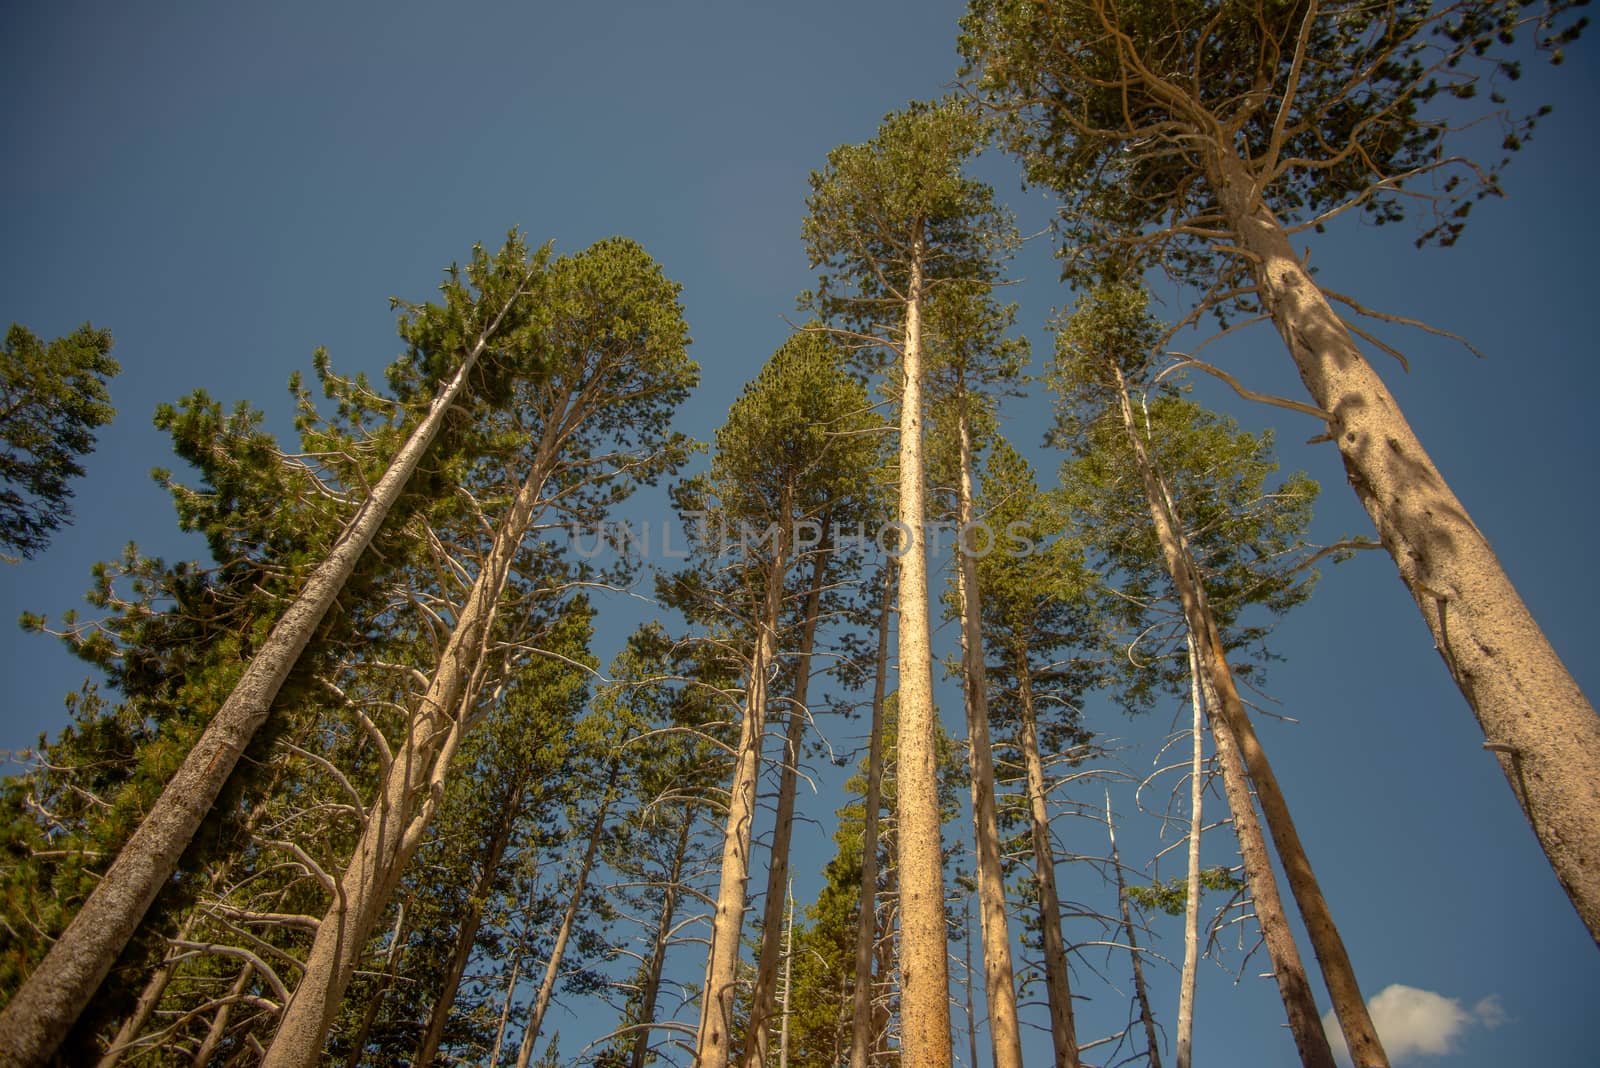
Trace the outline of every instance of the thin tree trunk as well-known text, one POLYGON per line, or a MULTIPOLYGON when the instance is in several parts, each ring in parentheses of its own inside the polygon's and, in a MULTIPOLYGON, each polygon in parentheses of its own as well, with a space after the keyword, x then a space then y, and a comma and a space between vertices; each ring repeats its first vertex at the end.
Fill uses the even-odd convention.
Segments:
MULTIPOLYGON (((519 933, 517 945, 512 958, 512 966, 490 1056, 485 1063, 492 1066, 498 1066, 505 1032, 515 997, 523 953, 527 940, 527 926, 525 922, 519 933)), ((537 882, 537 872, 535 872, 535 882, 537 882)))
POLYGON ((274 627, 167 786, 45 958, 0 1014, 0 1063, 42 1065, 56 1050, 134 933, 156 895, 175 872, 179 860, 214 803, 240 757, 264 721, 279 690, 437 435, 449 409, 458 402, 476 363, 512 306, 525 292, 536 268, 531 268, 515 292, 475 342, 450 380, 438 391, 427 412, 293 602, 274 627))
POLYGON ((236 1001, 244 992, 253 976, 254 966, 248 963, 241 968, 239 974, 229 992, 229 999, 221 1006, 213 1017, 206 1036, 191 1062, 194 1068, 203 1068, 210 1063, 226 1034, 227 1025, 236 1001))
POLYGON ((794 678, 777 803, 776 820, 770 852, 760 951, 747 1031, 745 1063, 753 1068, 765 1068, 768 1055, 768 1025, 774 1004, 779 957, 778 932, 782 925, 784 896, 789 883, 790 851, 798 782, 798 766, 808 715, 807 703, 812 656, 828 554, 819 550, 813 562, 812 579, 806 602, 794 678))
POLYGON ((976 1015, 972 981, 972 952, 971 894, 963 896, 963 943, 965 975, 962 985, 968 1043, 969 1064, 975 1068, 979 1063, 979 1053, 976 1026, 976 1015))
POLYGON ((1055 1068, 1080 1068, 1080 1054, 1076 1040, 1074 1012, 1066 951, 1062 934, 1062 920, 1046 796, 1046 787, 1040 750, 1030 667, 1025 649, 1018 647, 1017 652, 1021 739, 1027 780, 1031 835, 1039 897, 1040 926, 1043 944, 1047 997, 1050 1016, 1055 1068))
POLYGON ((794 903, 791 882, 787 887, 788 913, 783 954, 784 966, 783 992, 781 1010, 779 1068, 788 1068, 789 1056, 790 1021, 790 1003, 792 986, 794 903))
POLYGON ((1198 923, 1201 892, 1201 845, 1203 792, 1203 718, 1204 710, 1197 659, 1192 639, 1188 643, 1192 709, 1191 822, 1188 845, 1184 940, 1185 952, 1181 975, 1176 1040, 1176 1068, 1191 1068, 1194 1001, 1198 966, 1198 923))
POLYGON ((621 765, 620 758, 612 757, 606 787, 592 824, 586 850, 575 883, 563 889, 572 895, 553 944, 519 1049, 516 1068, 527 1068, 533 1049, 551 1000, 567 946, 586 892, 587 885, 605 828, 605 820, 614 792, 621 765))
POLYGON ((649 1031, 654 1022, 658 993, 663 972, 666 953, 676 910, 684 861, 694 820, 693 810, 686 806, 671 869, 664 892, 662 906, 655 933, 637 1018, 635 1024, 638 1028, 629 1060, 630 1068, 644 1068, 650 1050, 649 1031))
POLYGON ((428 1068, 437 1054, 455 1002, 457 992, 480 927, 483 909, 509 843, 514 822, 519 812, 525 791, 519 788, 500 815, 500 822, 483 855, 479 875, 467 900, 466 911, 461 920, 443 983, 435 999, 427 1027, 418 1048, 414 1063, 419 1068, 428 1068))
POLYGON ((1126 433, 1144 484, 1155 529, 1207 682, 1220 699, 1213 705, 1207 693, 1208 707, 1221 718, 1253 781, 1271 834, 1310 937, 1351 1054, 1362 1067, 1388 1068, 1387 1058, 1373 1028, 1351 966, 1276 781, 1237 694, 1214 619, 1205 601, 1204 586, 1186 543, 1175 505, 1150 460, 1134 419, 1122 370, 1112 363, 1118 400, 1126 433))
POLYGON ((924 240, 919 226, 911 261, 905 313, 899 455, 900 587, 897 792, 897 831, 902 943, 900 951, 902 1048, 903 1063, 921 1068, 950 1068, 952 1052, 940 806, 937 767, 937 716, 932 695, 932 668, 925 530, 921 326, 924 240))
POLYGON ((1284 907, 1264 837, 1258 821, 1245 767, 1227 724, 1211 711, 1216 706, 1207 676, 1202 671, 1200 681, 1213 741, 1253 908, 1285 1009, 1288 1022, 1303 1068, 1334 1068, 1334 1059, 1284 907))
POLYGON ((850 1068, 869 1068, 875 1043, 873 1021, 873 953, 877 939, 876 909, 878 870, 878 819, 881 800, 883 753, 882 736, 887 685, 889 626, 892 598, 893 570, 885 566, 882 576, 882 588, 878 622, 878 649, 869 734, 869 752, 864 808, 861 883, 855 954, 850 1053, 850 1068))
POLYGON ((1600 944, 1600 719, 1524 604, 1487 541, 1448 486, 1383 383, 1294 251, 1288 236, 1254 189, 1241 161, 1225 151, 1214 161, 1210 178, 1235 237, 1249 255, 1264 307, 1283 336, 1309 394, 1326 414, 1349 479, 1416 602, 1451 675, 1465 697, 1558 878, 1592 937, 1600 944))
POLYGON ((1000 850, 981 620, 981 592, 978 584, 976 551, 971 542, 974 517, 971 442, 963 394, 958 398, 957 429, 959 446, 957 588, 961 614, 962 675, 969 742, 971 781, 980 923, 982 933, 984 986, 994 1068, 1022 1068, 1021 1042, 1000 850))
POLYGON ((1106 819, 1111 849, 1111 862, 1117 885, 1120 914, 1130 956, 1137 1005, 1147 1044, 1146 1054, 1150 1068, 1161 1068, 1160 1047, 1143 970, 1142 958, 1128 900, 1126 885, 1115 840, 1113 818, 1108 790, 1106 796, 1106 819))
POLYGON ((365 1051, 365 1047, 384 1000, 393 982, 399 962, 404 955, 405 929, 407 914, 404 899, 399 906, 388 956, 381 980, 369 998, 361 1023, 351 1041, 351 1049, 346 1061, 346 1068, 357 1068, 365 1051))
POLYGON ((442 792, 449 751, 461 742, 475 688, 470 682, 478 672, 513 559, 530 524, 542 492, 552 448, 549 433, 498 532, 462 608, 425 694, 420 700, 404 743, 388 770, 382 796, 368 816, 361 837, 308 954, 305 972, 291 999, 264 1062, 264 1068, 287 1068, 315 1063, 360 954, 430 818, 433 796, 442 792))
MULTIPOLYGON (((783 591, 789 535, 780 522, 775 557, 769 564, 762 610, 752 657, 732 784, 717 900, 697 1039, 696 1068, 726 1068, 730 1055, 731 1032, 737 991, 735 981, 749 874, 749 857, 764 729, 770 664, 776 652, 776 629, 783 591)), ((788 515, 787 498, 779 508, 779 515, 788 515)))

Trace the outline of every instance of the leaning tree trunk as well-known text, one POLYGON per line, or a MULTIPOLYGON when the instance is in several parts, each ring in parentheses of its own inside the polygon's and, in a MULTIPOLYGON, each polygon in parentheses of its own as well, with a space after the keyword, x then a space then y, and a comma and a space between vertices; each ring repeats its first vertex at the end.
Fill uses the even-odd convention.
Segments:
POLYGON ((775 1003, 779 958, 779 932, 783 924, 783 905, 789 882, 789 859, 797 791, 800 753, 809 713, 807 703, 812 655, 828 555, 820 550, 814 560, 811 585, 807 598, 798 654, 794 666, 794 679, 777 804, 776 820, 770 849, 760 951, 747 1030, 745 1063, 753 1068, 765 1068, 768 1056, 768 1026, 775 1003))
POLYGON ((1353 1060, 1364 1068, 1388 1068, 1388 1061, 1361 994, 1350 960, 1294 825, 1288 806, 1238 695, 1226 659, 1223 643, 1206 599, 1204 585, 1186 542, 1177 509, 1151 462, 1135 422, 1122 370, 1111 363, 1124 428, 1145 488, 1155 530, 1205 676, 1218 698, 1212 710, 1225 724, 1255 786, 1269 830, 1309 936, 1353 1060))
POLYGON ((53 1054, 135 932, 155 896, 174 874, 180 858, 215 802, 239 758, 265 720, 281 686, 388 515, 467 384, 469 375, 512 306, 525 293, 532 270, 481 334, 354 516, 260 647, 231 692, 104 876, 39 966, 0 1013, 0 1063, 42 1065, 53 1054))
POLYGON ((937 773, 937 717, 932 695, 932 668, 925 530, 921 326, 924 241, 920 225, 912 253, 905 311, 899 447, 900 590, 897 791, 897 832, 900 893, 902 1062, 922 1068, 950 1068, 952 1053, 940 804, 937 773))
MULTIPOLYGON (((769 563, 761 613, 750 668, 730 796, 720 878, 697 1041, 696 1068, 727 1068, 737 990, 735 980, 749 873, 749 858, 766 707, 769 666, 776 651, 776 630, 784 587, 789 536, 780 523, 777 552, 769 563)), ((783 501, 778 514, 787 515, 788 501, 783 501)))
POLYGON ((621 765, 620 757, 612 757, 606 787, 592 824, 586 850, 574 885, 564 888, 572 895, 558 931, 526 1025, 516 1061, 516 1068, 527 1068, 546 1013, 553 997, 554 988, 576 921, 604 832, 606 816, 612 799, 621 765))
POLYGON ((1255 189, 1240 159, 1220 152, 1209 175, 1234 236, 1252 263, 1262 302, 1286 342, 1305 386, 1324 414, 1351 483, 1416 602, 1453 679, 1463 693, 1556 874, 1592 937, 1600 943, 1600 719, 1524 604, 1484 536, 1455 497, 1379 377, 1294 251, 1287 235, 1255 189))
POLYGON ((1192 1052, 1193 1014, 1198 965, 1198 925, 1201 891, 1201 843, 1203 792, 1203 704, 1197 659, 1192 640, 1188 644, 1192 713, 1191 797, 1190 829, 1188 838, 1184 938, 1185 952, 1181 975, 1176 1040, 1176 1068, 1191 1068, 1192 1052))
POLYGON ((650 1052, 649 1033, 654 1023, 659 990, 677 906, 685 858, 695 817, 692 808, 686 806, 665 889, 643 985, 638 1013, 634 1025, 637 1029, 629 1059, 629 1068, 644 1068, 650 1052))
POLYGON ((958 543, 956 580, 961 616, 962 673, 971 765, 971 784, 980 922, 983 944, 984 985, 994 1068, 1022 1068, 1021 1042, 1000 849, 981 622, 981 602, 975 548, 971 543, 974 516, 971 442, 963 395, 958 399, 957 424, 959 464, 957 503, 958 543))
POLYGON ((1027 651, 1019 646, 1016 651, 1020 714, 1020 732, 1027 782, 1031 838, 1039 897, 1039 912, 1055 1068, 1080 1068, 1080 1055, 1076 1037, 1070 978, 1062 930, 1062 920, 1050 826, 1043 763, 1038 740, 1037 720, 1027 651))
POLYGON ((419 1068, 428 1068, 437 1054, 456 999, 456 995, 480 928, 483 910, 499 871, 499 865, 508 846, 525 791, 521 788, 514 790, 509 804, 497 814, 498 823, 481 856, 480 872, 466 903, 466 910, 460 921, 443 983, 435 998, 426 1029, 418 1047, 414 1063, 419 1068))
POLYGON ((875 1044, 873 1006, 873 956, 877 935, 876 914, 879 836, 878 831, 883 757, 882 736, 887 683, 889 628, 892 594, 893 570, 885 566, 882 577, 882 589, 878 623, 878 649, 868 742, 868 764, 864 806, 861 885, 855 949, 849 1068, 869 1068, 875 1044))
POLYGON ((312 1064, 316 1061, 361 953, 408 860, 420 843, 431 808, 422 798, 441 792, 448 758, 442 751, 459 745, 468 717, 473 675, 479 670, 510 567, 540 500, 550 451, 546 440, 502 523, 462 608, 425 694, 420 700, 403 745, 393 757, 375 810, 368 813, 363 832, 315 937, 304 972, 263 1061, 264 1068, 287 1068, 312 1064))
POLYGON ((1126 884, 1116 843, 1110 797, 1106 792, 1106 819, 1111 851, 1110 861, 1117 885, 1120 916, 1130 955, 1136 1002, 1146 1039, 1146 1058, 1150 1068, 1161 1068, 1160 1048, 1143 968, 1143 962, 1129 903, 1126 884))

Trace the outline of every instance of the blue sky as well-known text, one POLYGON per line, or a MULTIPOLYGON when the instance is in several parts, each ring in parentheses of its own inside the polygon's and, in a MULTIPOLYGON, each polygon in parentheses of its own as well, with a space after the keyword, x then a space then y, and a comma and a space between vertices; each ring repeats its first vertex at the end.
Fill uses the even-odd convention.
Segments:
MULTIPOLYGON (((809 283, 798 232, 808 174, 834 145, 870 137, 884 112, 940 92, 954 75, 957 2, 824 2, 805 5, 673 4, 7 5, 0 17, 0 126, 11 163, 1 170, 0 316, 54 337, 88 319, 116 333, 118 421, 105 431, 77 495, 78 522, 36 560, 0 571, 0 616, 74 607, 94 561, 114 557, 128 540, 171 557, 194 555, 147 470, 173 461, 148 419, 156 404, 200 387, 225 400, 247 398, 287 428, 286 378, 324 344, 339 370, 377 372, 400 351, 387 297, 427 298, 445 265, 517 226, 570 252, 615 232, 637 238, 679 282, 704 379, 679 426, 708 438, 739 389, 786 336, 795 293, 809 283)), ((1449 1054, 1417 1046, 1403 1062, 1449 1066, 1592 1064, 1590 1013, 1600 994, 1600 958, 1557 886, 1387 557, 1370 552, 1324 576, 1314 600, 1279 628, 1271 690, 1300 725, 1261 728, 1369 996, 1397 984, 1456 1000, 1464 1018, 1402 991, 1386 1003, 1421 1005, 1457 1027, 1449 1054)), ((1481 205, 1456 249, 1416 252, 1410 228, 1343 228, 1312 246, 1326 282, 1373 305, 1466 334, 1488 359, 1418 333, 1399 335, 1413 369, 1381 365, 1405 410, 1587 693, 1600 694, 1590 538, 1597 450, 1586 423, 1600 380, 1592 325, 1596 64, 1585 40, 1559 72, 1532 71, 1518 89, 1557 108, 1507 173, 1508 200, 1481 205)), ((1270 984, 1253 965, 1239 983, 1208 967, 1198 1010, 1197 1065, 1280 1065, 1294 1058, 1270 984)), ((0 748, 20 748, 63 722, 61 697, 84 673, 48 639, 14 632, 0 643, 9 690, 0 748)), ((1324 539, 1370 531, 1330 448, 1299 445, 1319 429, 1284 412, 1244 406, 1206 386, 1199 393, 1254 427, 1278 425, 1285 468, 1303 467, 1324 484, 1317 529, 1324 539)), ((1257 389, 1298 397, 1300 389, 1277 337, 1264 330, 1229 339, 1214 357, 1257 389)), ((1046 354, 1044 324, 1062 292, 1042 241, 1019 257, 1021 321, 1046 354)), ((1147 767, 1167 714, 1132 722, 1097 706, 1093 724, 1129 741, 1128 768, 1147 767)), ((982 165, 1028 229, 1047 217, 1048 198, 1021 190, 1007 160, 982 165)), ((1006 413, 1006 432, 1039 457, 1046 405, 1033 397, 1006 413)), ((1118 1027, 1123 1002, 1082 968, 1083 1018, 1118 1027)), ((816 873, 832 850, 824 827, 802 832, 796 871, 816 873)), ((633 616, 602 616, 602 646, 613 649, 633 616)), ((1173 981, 1156 967, 1162 1019, 1171 1025, 1173 981)), ((1063 870, 1069 893, 1104 901, 1100 888, 1063 870)), ((809 810, 825 820, 838 801, 822 795, 809 810)), ((1173 924, 1158 949, 1181 953, 1173 924)), ((1125 985, 1126 964, 1114 960, 1106 974, 1125 985)))

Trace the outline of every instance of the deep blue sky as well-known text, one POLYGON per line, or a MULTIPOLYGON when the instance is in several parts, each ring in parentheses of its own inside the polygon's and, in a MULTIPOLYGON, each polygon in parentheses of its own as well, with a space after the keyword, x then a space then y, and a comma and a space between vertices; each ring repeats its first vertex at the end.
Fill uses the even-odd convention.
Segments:
MULTIPOLYGON (((569 252, 615 232, 639 239, 680 282, 705 384, 683 410, 681 428, 708 438, 737 391, 785 336, 794 294, 809 283, 798 233, 808 174, 835 144, 868 138, 884 112, 941 91, 954 75, 957 2, 828 2, 801 5, 669 4, 7 5, 0 17, 0 133, 10 161, 1 171, 0 316, 54 337, 89 319, 114 331, 124 372, 112 389, 119 411, 78 489, 78 523, 36 560, 0 570, 0 616, 76 606, 91 566, 131 540, 168 556, 192 555, 148 469, 173 460, 148 418, 156 404, 200 387, 225 400, 248 399, 287 426, 286 378, 324 344, 340 370, 377 372, 400 351, 386 297, 428 298, 444 266, 517 225, 569 252)), ((1413 1059, 1452 1068, 1592 1064, 1592 1009, 1600 995, 1600 958, 1562 895, 1387 558, 1371 552, 1325 576, 1314 600, 1280 628, 1272 691, 1301 725, 1262 727, 1369 996, 1396 982, 1474 1004, 1496 994, 1508 1021, 1465 1028, 1453 1054, 1413 1059)), ((1586 40, 1554 78, 1539 69, 1517 88, 1557 108, 1507 175, 1508 200, 1482 205, 1458 248, 1417 253, 1410 228, 1336 231, 1313 247, 1327 282, 1371 304, 1467 334, 1488 359, 1419 334, 1400 335, 1413 370, 1382 364, 1404 408, 1588 694, 1600 693, 1592 654, 1597 578, 1590 557, 1596 448, 1585 427, 1597 386, 1590 257, 1600 238, 1588 193, 1595 173, 1596 67, 1586 40)), ((1208 966, 1199 1007, 1197 1066, 1280 1065, 1293 1059, 1270 984, 1251 967, 1238 987, 1208 966)), ((84 673, 48 639, 14 632, 0 644, 10 685, 0 748, 19 748, 62 723, 61 697, 84 673)), ((1250 426, 1279 425, 1286 466, 1303 466, 1325 484, 1317 528, 1326 539, 1370 530, 1329 448, 1298 445, 1319 428, 1280 411, 1247 407, 1203 389, 1250 426)), ((1260 390, 1300 395, 1280 342, 1261 330, 1226 342, 1213 356, 1260 390)), ((1042 241, 1020 257, 1022 319, 1041 354, 1051 306, 1065 302, 1042 241)), ((1121 1025, 1122 999, 1081 968, 1084 1030, 1121 1025)), ((1000 159, 983 166, 1027 225, 1044 219, 1047 198, 1018 190, 1014 170, 1000 159)), ((1036 450, 1046 409, 1034 398, 1008 413, 1006 432, 1036 450)), ((1137 724, 1096 709, 1096 726, 1142 745, 1166 726, 1164 713, 1137 724)), ((805 830, 797 872, 816 873, 831 851, 826 828, 805 830)), ((1070 894, 1104 903, 1099 885, 1064 868, 1070 894)), ((626 631, 622 611, 601 618, 606 650, 626 631)), ((1157 968, 1162 1019, 1172 1022, 1172 981, 1157 968)), ((1085 958, 1125 987, 1126 963, 1085 958)), ((1130 769, 1149 767, 1149 745, 1124 755, 1130 769)), ((811 813, 826 820, 837 798, 812 798, 811 813)), ((1182 953, 1170 924, 1161 950, 1182 953)))

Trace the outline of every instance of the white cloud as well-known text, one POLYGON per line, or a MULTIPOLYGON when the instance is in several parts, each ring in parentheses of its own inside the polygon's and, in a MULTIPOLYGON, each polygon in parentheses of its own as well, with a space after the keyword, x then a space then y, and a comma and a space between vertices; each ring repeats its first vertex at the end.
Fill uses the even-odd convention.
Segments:
MULTIPOLYGON (((1456 1051, 1458 1040, 1474 1024, 1493 1029, 1509 1019, 1497 995, 1489 995, 1478 1001, 1470 1012, 1462 1008, 1460 1001, 1429 991, 1400 984, 1392 984, 1368 1000, 1368 1006, 1373 1024, 1391 1060, 1397 1062, 1421 1055, 1438 1056, 1456 1051)), ((1321 1020, 1337 1059, 1343 1064, 1351 1064, 1348 1050, 1331 1009, 1321 1020)))

